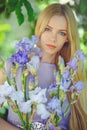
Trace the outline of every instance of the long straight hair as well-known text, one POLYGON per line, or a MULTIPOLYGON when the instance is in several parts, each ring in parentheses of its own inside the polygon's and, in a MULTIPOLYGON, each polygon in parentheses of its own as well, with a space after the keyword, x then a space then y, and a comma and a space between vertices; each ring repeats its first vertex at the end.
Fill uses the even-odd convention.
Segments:
MULTIPOLYGON (((76 50, 80 49, 79 37, 78 36, 77 23, 75 19, 75 17, 73 13, 73 12, 68 5, 64 4, 64 6, 62 3, 62 5, 58 3, 53 3, 55 4, 52 4, 45 8, 40 15, 37 21, 35 32, 35 35, 39 37, 40 38, 45 28, 48 24, 48 23, 52 16, 56 15, 60 16, 64 16, 66 18, 68 26, 68 42, 64 44, 63 48, 61 49, 60 54, 64 59, 65 60, 65 64, 71 59, 72 59, 73 56, 76 50)), ((87 88, 85 85, 85 87, 77 102, 71 106, 70 124, 70 130, 87 130, 87 116, 85 112, 87 112, 86 105, 87 105, 86 101, 87 97, 87 88)), ((84 81, 85 79, 85 77, 82 71, 81 70, 81 63, 79 66, 79 69, 77 74, 75 78, 76 81, 80 80, 84 81)), ((70 101, 71 97, 70 93, 69 92, 67 95, 70 101)), ((40 42, 38 45, 40 46, 40 42)), ((58 56, 57 57, 58 59, 58 56)))

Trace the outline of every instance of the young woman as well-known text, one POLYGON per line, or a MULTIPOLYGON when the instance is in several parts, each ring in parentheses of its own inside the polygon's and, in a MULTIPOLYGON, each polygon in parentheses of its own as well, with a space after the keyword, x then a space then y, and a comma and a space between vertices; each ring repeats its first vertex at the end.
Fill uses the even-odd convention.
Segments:
MULTIPOLYGON (((58 61, 58 56, 60 55, 64 58, 65 62, 65 65, 73 56, 76 50, 80 49, 79 38, 78 39, 77 26, 76 21, 72 11, 67 5, 63 5, 56 3, 51 5, 50 5, 42 11, 42 12, 37 22, 36 26, 35 35, 39 37, 40 41, 39 41, 38 45, 41 49, 42 50, 42 54, 40 66, 37 73, 38 75, 39 84, 41 87, 42 88, 49 87, 50 84, 54 82, 54 70, 58 61)), ((71 106, 71 108, 66 117, 59 123, 57 127, 55 127, 55 130, 87 130, 87 117, 85 111, 86 113, 86 105, 87 105, 85 101, 86 97, 86 85, 85 88, 82 93, 82 94, 77 102, 71 106)), ((13 124, 16 125, 17 121, 18 121, 18 117, 13 113, 11 109, 9 109, 8 114, 8 121, 13 124)), ((81 79, 82 80, 85 82, 85 78, 83 72, 82 73, 79 66, 79 70, 78 73, 75 78, 76 80, 77 81, 81 79)), ((9 126, 9 130, 15 130, 20 128, 13 127, 8 124, 9 126)), ((64 103, 66 103, 70 100, 71 96, 70 93, 67 93, 68 101, 64 103)), ((40 121, 40 118, 36 116, 35 121, 40 121)), ((5 123, 3 124, 7 125, 7 123, 5 123)), ((0 129, 4 130, 5 129, 1 128, 0 129)), ((3 121, 1 120, 0 120, 1 123, 3 121)))
MULTIPOLYGON (((41 59, 41 62, 44 62, 52 64, 56 64, 58 56, 60 55, 64 58, 65 62, 65 64, 72 58, 76 50, 80 49, 80 45, 79 40, 77 29, 77 24, 74 15, 72 11, 67 5, 63 5, 59 4, 56 3, 49 6, 42 12, 37 22, 35 34, 40 38, 40 43, 38 43, 38 46, 42 49, 43 55, 41 59)), ((69 129, 72 130, 86 130, 87 128, 87 117, 85 113, 86 112, 87 112, 86 108, 87 106, 86 100, 87 96, 87 83, 77 103, 73 104, 71 107, 70 122, 69 129)), ((76 81, 81 80, 82 80, 85 82, 86 82, 84 74, 81 70, 80 67, 81 67, 79 64, 79 70, 75 78, 76 81)), ((69 93, 67 94, 69 101, 70 99, 70 94, 69 93)))

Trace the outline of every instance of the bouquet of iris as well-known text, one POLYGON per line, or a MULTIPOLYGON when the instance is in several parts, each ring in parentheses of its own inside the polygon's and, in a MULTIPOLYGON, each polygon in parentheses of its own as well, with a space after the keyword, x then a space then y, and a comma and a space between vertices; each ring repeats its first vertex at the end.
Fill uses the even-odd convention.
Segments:
POLYGON ((66 119, 66 115, 67 117, 70 113, 70 109, 71 105, 77 102, 78 98, 81 93, 81 92, 84 87, 84 82, 80 81, 75 81, 75 77, 77 72, 78 72, 79 65, 79 61, 82 65, 82 68, 79 69, 83 69, 80 71, 83 71, 84 67, 84 60, 87 59, 83 52, 81 50, 77 50, 74 55, 73 59, 72 59, 68 62, 67 63, 65 67, 64 59, 60 56, 59 55, 58 62, 58 70, 55 70, 54 74, 55 76, 55 82, 49 86, 48 92, 51 98, 50 102, 48 102, 48 107, 50 111, 50 117, 47 122, 50 129, 51 130, 55 130, 55 126, 57 127, 60 122, 65 119, 66 119), (68 100, 67 93, 70 93, 71 99, 70 101, 68 100))
POLYGON ((80 81, 76 82, 74 81, 74 77, 76 74, 78 70, 78 62, 80 61, 84 61, 85 57, 82 51, 78 50, 75 54, 74 58, 65 66, 63 58, 59 56, 58 66, 58 70, 55 70, 54 74, 55 78, 55 82, 49 86, 49 89, 45 88, 43 89, 39 86, 38 85, 38 80, 37 71, 39 67, 40 59, 40 58, 42 54, 40 50, 36 45, 39 39, 35 36, 32 36, 32 39, 25 38, 21 41, 16 44, 16 52, 10 57, 12 58, 7 59, 6 64, 6 70, 7 80, 4 85, 0 85, 0 104, 4 103, 6 100, 14 112, 18 115, 23 129, 26 130, 33 130, 35 129, 44 130, 46 129, 55 130, 55 126, 57 126, 66 115, 68 112, 72 103, 75 103, 84 86, 84 83, 80 81), (66 92, 70 92, 72 97, 65 110, 66 111, 62 111, 63 106, 65 101, 67 97, 66 92), (45 119, 45 125, 41 124, 41 126, 37 126, 38 122, 34 123, 34 119, 35 115, 39 115, 44 122, 45 119), (50 97, 50 101, 49 102, 46 96, 46 94, 47 92, 50 97))

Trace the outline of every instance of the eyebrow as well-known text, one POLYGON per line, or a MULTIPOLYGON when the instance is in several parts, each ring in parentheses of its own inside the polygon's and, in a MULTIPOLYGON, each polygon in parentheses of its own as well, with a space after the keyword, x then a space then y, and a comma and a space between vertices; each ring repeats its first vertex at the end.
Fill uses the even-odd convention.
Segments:
POLYGON ((60 31, 68 32, 67 31, 66 29, 60 29, 60 31))
POLYGON ((49 25, 45 26, 48 27, 53 28, 49 25))

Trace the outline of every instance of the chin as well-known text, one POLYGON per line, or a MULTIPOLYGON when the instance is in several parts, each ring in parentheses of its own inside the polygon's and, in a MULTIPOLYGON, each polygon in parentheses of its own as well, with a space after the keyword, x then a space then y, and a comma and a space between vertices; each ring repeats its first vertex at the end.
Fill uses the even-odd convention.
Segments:
POLYGON ((57 52, 50 50, 45 51, 46 54, 55 55, 57 52))

